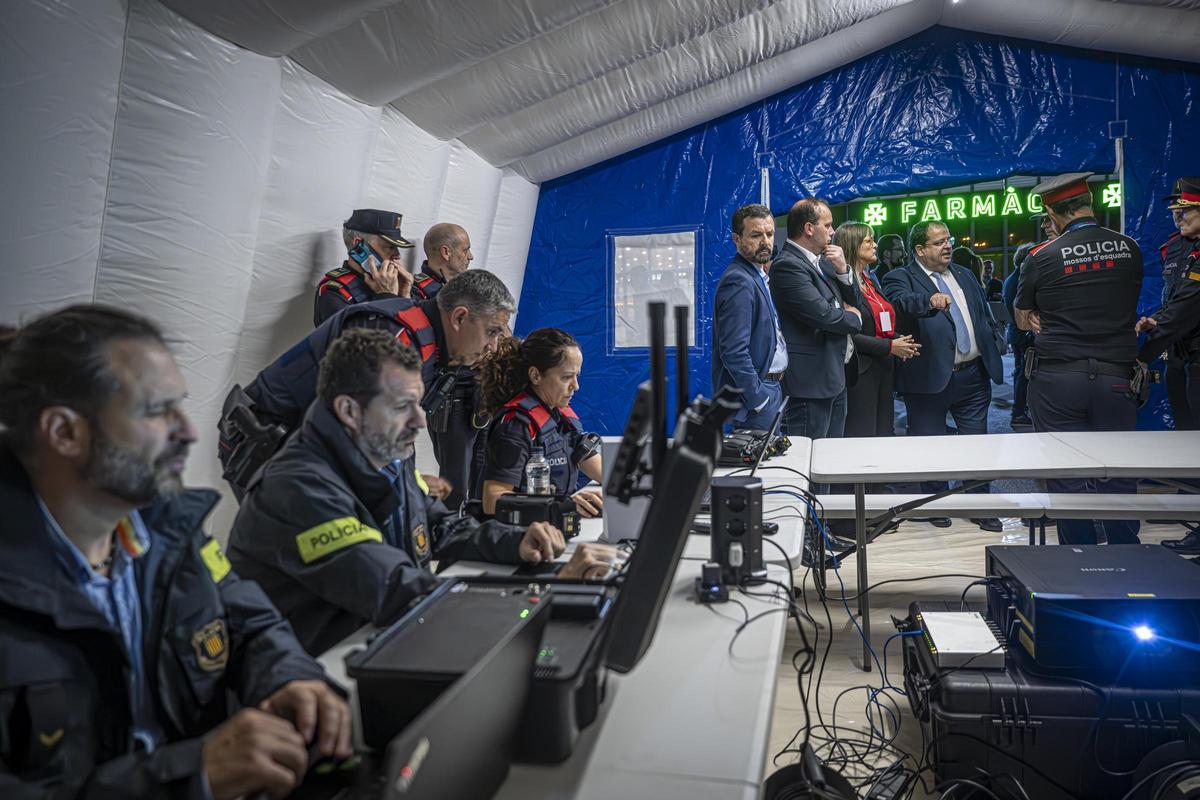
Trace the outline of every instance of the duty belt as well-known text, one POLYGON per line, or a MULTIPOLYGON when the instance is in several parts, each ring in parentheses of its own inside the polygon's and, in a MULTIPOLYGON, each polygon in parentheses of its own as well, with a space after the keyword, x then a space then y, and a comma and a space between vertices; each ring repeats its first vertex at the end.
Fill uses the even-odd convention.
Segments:
POLYGON ((1036 365, 1037 371, 1082 373, 1087 374, 1100 374, 1117 377, 1130 378, 1133 372, 1133 365, 1124 365, 1090 359, 1063 361, 1055 361, 1039 358, 1036 365))

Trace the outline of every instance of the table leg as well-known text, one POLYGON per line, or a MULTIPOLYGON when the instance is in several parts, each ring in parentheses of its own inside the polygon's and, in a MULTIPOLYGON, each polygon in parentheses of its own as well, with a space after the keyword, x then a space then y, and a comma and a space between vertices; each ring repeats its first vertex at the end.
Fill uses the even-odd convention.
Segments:
POLYGON ((856 534, 856 550, 859 603, 862 618, 861 625, 863 636, 863 671, 871 672, 870 647, 870 612, 867 588, 869 584, 868 578, 866 548, 865 483, 856 483, 854 488, 855 492, 856 534))
POLYGON ((1043 514, 1039 524, 1039 541, 1040 545, 1045 546, 1046 544, 1046 518, 1043 514))
POLYGON ((825 565, 826 561, 826 555, 825 538, 822 534, 821 524, 815 524, 814 537, 816 541, 816 561, 813 567, 813 572, 819 598, 824 602, 826 595, 826 582, 827 574, 825 565))
POLYGON ((1036 524, 1033 518, 1029 518, 1028 522, 1029 530, 1029 546, 1034 546, 1036 543, 1035 536, 1036 528, 1036 524))

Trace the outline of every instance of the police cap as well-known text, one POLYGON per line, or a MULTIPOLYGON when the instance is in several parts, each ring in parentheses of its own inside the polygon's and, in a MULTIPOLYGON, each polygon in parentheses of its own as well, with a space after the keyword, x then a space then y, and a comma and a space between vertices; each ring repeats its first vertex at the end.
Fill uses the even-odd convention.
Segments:
POLYGON ((1166 199, 1171 201, 1169 209, 1177 209, 1195 207, 1200 207, 1200 176, 1178 178, 1175 184, 1175 193, 1166 199))
POLYGON ((351 216, 344 224, 345 228, 355 231, 377 235, 400 248, 411 248, 415 245, 401 235, 401 227, 402 215, 394 212, 374 209, 360 209, 353 211, 351 216))
POLYGON ((1078 196, 1087 194, 1089 190, 1087 180, 1093 173, 1068 173, 1046 180, 1034 187, 1033 192, 1040 195, 1044 204, 1052 204, 1078 196))

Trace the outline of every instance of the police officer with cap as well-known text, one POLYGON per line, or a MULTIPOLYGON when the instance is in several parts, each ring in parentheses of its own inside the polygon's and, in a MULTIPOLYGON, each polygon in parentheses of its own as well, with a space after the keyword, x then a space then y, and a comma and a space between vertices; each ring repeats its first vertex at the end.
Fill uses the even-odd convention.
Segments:
MULTIPOLYGON (((1171 242, 1176 274, 1175 284, 1165 304, 1153 314, 1138 321, 1137 332, 1147 332, 1147 337, 1138 354, 1139 361, 1147 364, 1168 349, 1172 350, 1169 362, 1180 362, 1184 368, 1183 400, 1190 418, 1177 418, 1177 428, 1200 429, 1200 176, 1180 178, 1176 185, 1178 192, 1170 206, 1179 230, 1179 237, 1171 242)), ((1182 539, 1162 541, 1164 545, 1182 554, 1200 555, 1200 533, 1194 530, 1182 539)))
MULTIPOLYGON (((1015 303, 1017 327, 1035 332, 1035 343, 1026 356, 1030 376, 1028 400, 1036 432, 1134 430, 1138 400, 1133 386, 1137 341, 1133 331, 1142 277, 1142 257, 1135 240, 1097 224, 1086 173, 1071 173, 1043 182, 1035 188, 1059 237, 1034 249, 1023 265, 1015 303)), ((1079 479, 1048 479, 1049 492, 1099 491, 1128 494, 1136 491, 1135 480, 1092 482, 1079 479)), ((1058 520, 1059 543, 1088 544, 1097 543, 1096 522, 1089 520, 1058 520)), ((1102 521, 1109 543, 1137 543, 1140 524, 1135 521, 1102 521)))
POLYGON ((414 244, 403 237, 400 230, 402 215, 394 212, 372 209, 356 209, 343 226, 343 237, 348 255, 342 266, 326 273, 318 284, 314 301, 314 327, 320 324, 349 305, 371 300, 408 296, 414 279, 399 259, 400 250, 412 248, 414 244))
MULTIPOLYGON (((1183 200, 1184 182, 1193 185, 1200 178, 1179 178, 1175 184, 1175 192, 1162 199, 1168 202, 1177 231, 1159 248, 1162 261, 1162 280, 1161 307, 1153 316, 1156 320, 1166 309, 1173 294, 1180 285, 1186 260, 1197 245, 1197 238, 1200 234, 1200 212, 1183 200)), ((1166 365, 1164 377, 1168 400, 1177 430, 1196 430, 1200 408, 1193 408, 1189 401, 1187 385, 1189 374, 1189 355, 1183 348, 1183 341, 1176 341, 1163 354, 1166 365)))

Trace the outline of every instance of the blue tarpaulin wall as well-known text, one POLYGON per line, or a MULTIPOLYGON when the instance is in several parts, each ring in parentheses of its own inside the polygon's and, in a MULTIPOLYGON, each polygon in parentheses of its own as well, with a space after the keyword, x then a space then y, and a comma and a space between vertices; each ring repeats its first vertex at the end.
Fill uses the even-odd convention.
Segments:
MULTIPOLYGON (((942 188, 1017 174, 1050 174, 1074 171, 1111 172, 1115 166, 1115 145, 1109 138, 1109 121, 1128 120, 1128 137, 1124 142, 1126 230, 1144 249, 1146 270, 1140 305, 1144 311, 1158 306, 1161 288, 1159 246, 1175 229, 1161 199, 1177 176, 1200 174, 1200 69, 1194 65, 1147 60, 935 28, 743 109, 622 156, 542 185, 518 316, 518 335, 541 326, 563 327, 579 338, 584 356, 582 387, 573 404, 588 429, 619 434, 637 384, 649 375, 645 351, 611 351, 607 234, 613 231, 697 228, 697 337, 690 364, 692 394, 710 392, 712 294, 723 270, 735 253, 728 226, 736 207, 759 200, 761 165, 770 165, 771 208, 778 215, 802 196, 817 195, 836 203, 863 196, 942 188)), ((1141 411, 1140 428, 1161 428, 1171 424, 1162 388, 1157 385, 1151 402, 1141 411)))

